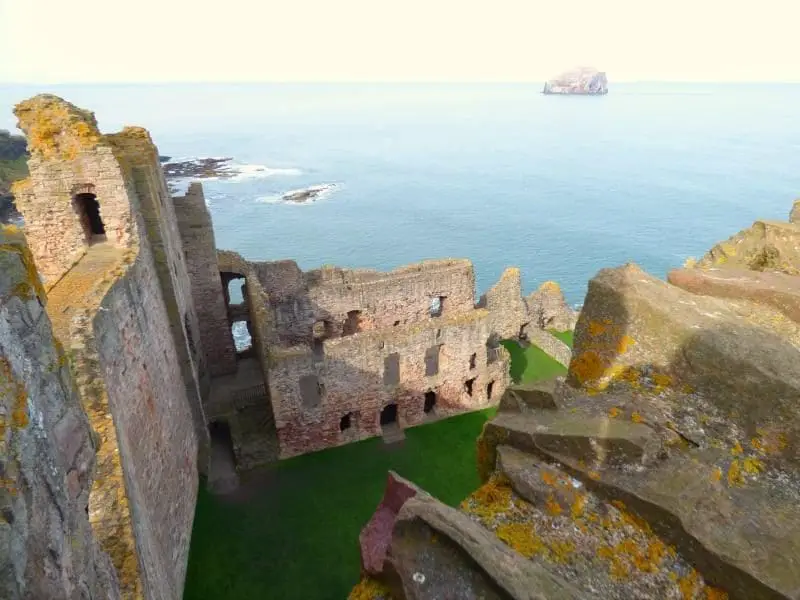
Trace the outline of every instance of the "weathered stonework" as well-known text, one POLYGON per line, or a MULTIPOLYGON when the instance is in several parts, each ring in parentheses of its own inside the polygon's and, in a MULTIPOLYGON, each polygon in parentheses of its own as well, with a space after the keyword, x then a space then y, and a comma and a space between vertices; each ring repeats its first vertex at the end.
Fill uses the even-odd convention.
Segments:
POLYGON ((95 474, 96 441, 80 403, 63 348, 54 339, 48 317, 44 309, 45 296, 38 283, 28 250, 21 235, 9 229, 0 230, 0 468, 3 474, 0 489, 0 596, 9 600, 27 598, 67 599, 78 598, 119 598, 119 582, 107 554, 101 550, 94 538, 87 513, 90 490, 95 474))
POLYGON ((210 387, 178 224, 159 164, 157 152, 146 131, 132 127, 110 136, 99 134, 93 116, 53 96, 39 96, 20 104, 16 111, 31 146, 30 178, 20 183, 22 212, 33 257, 48 290, 48 309, 56 337, 67 350, 83 408, 98 434, 97 477, 88 499, 89 518, 97 538, 117 569, 123 598, 181 598, 183 588, 199 473, 205 470, 209 443, 201 397, 210 387))

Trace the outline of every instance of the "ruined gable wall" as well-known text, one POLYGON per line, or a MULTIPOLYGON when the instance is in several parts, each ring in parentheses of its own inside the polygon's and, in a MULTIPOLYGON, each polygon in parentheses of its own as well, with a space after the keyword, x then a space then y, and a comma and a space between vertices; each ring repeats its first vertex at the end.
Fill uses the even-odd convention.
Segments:
POLYGON ((46 598, 54 600, 89 597, 111 599, 120 598, 119 582, 110 560, 95 541, 86 511, 90 489, 95 475, 95 441, 69 371, 66 355, 55 339, 43 304, 45 300, 42 288, 38 288, 32 258, 21 236, 9 229, 0 230, 0 443, 3 478, 0 487, 0 549, 0 597, 10 600, 25 598, 46 598))
POLYGON ((49 289, 86 251, 86 238, 81 220, 73 202, 75 193, 91 192, 96 195, 109 242, 122 247, 129 243, 132 225, 129 200, 123 175, 111 149, 99 132, 92 113, 80 109, 54 96, 40 95, 15 106, 20 128, 25 132, 31 157, 28 162, 30 177, 14 185, 17 208, 25 218, 27 237, 38 269, 49 289))
POLYGON ((440 416, 475 410, 496 403, 509 381, 507 352, 501 349, 495 362, 488 364, 485 343, 494 326, 487 310, 473 310, 468 313, 438 319, 434 322, 360 333, 324 342, 324 358, 316 363, 312 351, 301 347, 273 351, 269 382, 282 458, 338 445, 381 434, 380 413, 384 406, 393 401, 398 404, 398 423, 404 428, 424 421, 424 393, 430 389, 437 393, 436 414, 440 416), (304 403, 300 388, 301 377, 316 375, 324 390, 319 406, 311 408, 304 403), (383 385, 384 361, 392 353, 399 354, 400 368, 398 385, 383 385), (438 374, 426 377, 425 357, 426 350, 441 343, 438 374), (340 418, 351 412, 352 428, 344 432, 339 430, 340 418), (466 392, 465 381, 474 378, 472 396, 466 392), (486 385, 493 381, 491 400, 487 396, 486 385), (473 352, 476 356, 475 368, 470 370, 470 358, 473 352))
POLYGON ((490 312, 494 331, 499 339, 514 339, 520 334, 520 327, 528 321, 528 317, 526 307, 521 295, 521 281, 519 268, 507 268, 502 274, 500 279, 485 295, 485 307, 490 312))
POLYGON ((218 264, 216 245, 211 217, 205 202, 202 186, 192 182, 185 196, 172 198, 181 238, 192 291, 193 303, 197 313, 201 345, 204 351, 210 375, 217 376, 236 372, 235 349, 230 329, 218 264))

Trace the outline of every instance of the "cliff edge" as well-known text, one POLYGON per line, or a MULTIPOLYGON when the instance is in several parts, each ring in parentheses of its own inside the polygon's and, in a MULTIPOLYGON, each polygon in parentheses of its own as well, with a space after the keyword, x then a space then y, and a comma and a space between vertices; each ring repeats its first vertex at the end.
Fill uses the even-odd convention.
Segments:
POLYGON ((456 508, 448 507, 392 474, 384 500, 362 536, 363 578, 350 598, 417 599, 481 597, 520 600, 574 598, 709 600, 796 599, 800 588, 800 514, 796 509, 800 498, 800 224, 761 221, 717 246, 691 268, 674 269, 663 282, 633 264, 601 270, 592 280, 575 331, 573 354, 567 376, 533 385, 508 387, 495 418, 487 423, 478 441, 478 470, 484 484, 456 508))

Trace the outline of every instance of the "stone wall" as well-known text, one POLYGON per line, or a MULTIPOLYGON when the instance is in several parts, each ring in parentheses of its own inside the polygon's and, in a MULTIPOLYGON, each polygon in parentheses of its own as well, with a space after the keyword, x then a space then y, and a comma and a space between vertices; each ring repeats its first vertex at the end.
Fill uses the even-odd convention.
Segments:
POLYGON ((69 599, 74 598, 120 598, 119 584, 111 561, 95 541, 87 514, 89 494, 95 474, 95 455, 96 443, 70 374, 66 354, 54 338, 44 306, 45 296, 36 279, 31 256, 21 236, 10 229, 0 230, 0 466, 3 474, 0 495, 0 597, 10 600, 25 598, 69 599))
POLYGON ((337 337, 354 330, 363 331, 404 325, 430 318, 431 302, 433 298, 441 298, 441 314, 445 316, 472 310, 474 306, 474 272, 469 260, 440 260, 423 262, 403 267, 387 273, 369 270, 352 270, 330 267, 302 273, 293 261, 281 261, 274 263, 258 263, 256 269, 260 282, 271 299, 277 331, 282 344, 291 345, 308 341, 315 322, 324 322, 327 333, 325 337, 337 337))
POLYGON ((508 383, 508 356, 504 349, 487 350, 486 341, 493 332, 493 321, 487 309, 477 309, 467 313, 388 329, 368 331, 324 341, 324 356, 320 359, 307 347, 273 350, 269 378, 270 391, 282 458, 338 445, 381 434, 380 415, 382 409, 393 402, 397 404, 397 423, 403 428, 423 423, 426 417, 423 410, 426 392, 435 392, 436 400, 433 416, 445 416, 486 407, 496 403, 508 383), (426 351, 439 346, 437 374, 426 376, 426 351), (385 382, 387 359, 396 354, 399 366, 396 383, 385 382), (350 427, 341 431, 342 418, 350 414, 350 427), (310 399, 315 388, 320 392, 315 402, 310 399), (487 393, 491 384, 491 398, 487 393))
POLYGON ((180 598, 182 594, 198 485, 197 444, 190 408, 181 374, 180 362, 173 340, 157 274, 148 248, 143 246, 135 263, 105 296, 93 323, 95 341, 115 426, 128 500, 132 508, 132 520, 145 598, 180 598))
POLYGON ((190 281, 176 215, 160 165, 158 152, 147 131, 136 127, 127 127, 122 132, 106 136, 123 166, 126 178, 132 185, 134 202, 140 235, 147 237, 168 318, 168 324, 181 368, 180 374, 185 390, 185 398, 189 406, 198 443, 198 463, 202 473, 207 469, 209 440, 203 408, 203 396, 207 397, 210 387, 210 379, 199 335, 199 324, 193 301, 190 281))
POLYGON ((214 376, 223 375, 235 372, 236 368, 235 350, 226 308, 217 260, 216 246, 211 216, 206 206, 202 186, 192 182, 185 196, 173 198, 174 206, 183 245, 184 253, 192 289, 192 294, 198 317, 200 339, 210 374, 214 376))

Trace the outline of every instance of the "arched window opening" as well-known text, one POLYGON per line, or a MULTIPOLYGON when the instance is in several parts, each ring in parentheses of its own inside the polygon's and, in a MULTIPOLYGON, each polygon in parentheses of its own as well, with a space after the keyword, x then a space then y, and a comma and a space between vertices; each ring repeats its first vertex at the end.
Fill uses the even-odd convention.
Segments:
POLYGON ((90 245, 105 240, 105 226, 101 217, 100 210, 100 206, 95 194, 91 193, 81 193, 75 195, 73 204, 81 223, 86 241, 90 245))

